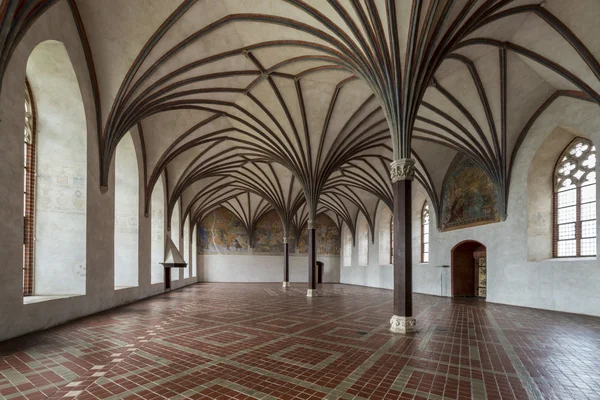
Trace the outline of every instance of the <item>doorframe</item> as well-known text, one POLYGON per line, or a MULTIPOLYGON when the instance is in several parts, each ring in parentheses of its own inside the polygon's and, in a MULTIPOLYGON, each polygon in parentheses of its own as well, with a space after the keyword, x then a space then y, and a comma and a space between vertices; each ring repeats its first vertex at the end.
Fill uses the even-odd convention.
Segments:
MULTIPOLYGON (((454 271, 455 265, 454 258, 454 253, 457 248, 466 243, 476 243, 481 246, 483 246, 486 250, 486 265, 487 263, 487 246, 486 246, 482 243, 476 240, 467 239, 460 242, 454 246, 451 250, 451 296, 449 297, 455 297, 454 292, 454 271)), ((486 267, 487 269, 487 264, 486 267)))

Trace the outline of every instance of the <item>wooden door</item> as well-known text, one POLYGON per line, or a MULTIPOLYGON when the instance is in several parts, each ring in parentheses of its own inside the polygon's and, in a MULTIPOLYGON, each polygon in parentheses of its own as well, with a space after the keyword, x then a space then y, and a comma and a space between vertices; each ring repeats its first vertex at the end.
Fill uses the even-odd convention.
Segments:
POLYGON ((475 286, 474 263, 472 249, 471 251, 468 247, 464 249, 456 249, 454 253, 453 270, 454 296, 463 297, 471 297, 475 295, 475 286))

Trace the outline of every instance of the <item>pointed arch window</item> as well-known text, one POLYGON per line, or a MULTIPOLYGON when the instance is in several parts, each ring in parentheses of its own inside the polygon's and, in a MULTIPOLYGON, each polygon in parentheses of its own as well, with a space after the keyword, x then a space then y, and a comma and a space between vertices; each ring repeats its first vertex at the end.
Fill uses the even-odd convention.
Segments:
POLYGON ((553 257, 583 257, 596 255, 596 149, 589 140, 582 138, 575 138, 567 147, 558 159, 554 173, 553 253, 553 257))
POLYGON ((26 83, 24 98, 24 107, 25 111, 24 124, 24 191, 23 195, 24 209, 24 231, 23 254, 23 295, 28 296, 33 294, 34 249, 34 215, 35 203, 34 201, 35 189, 35 117, 34 106, 28 81, 26 83))
POLYGON ((423 206, 421 216, 421 263, 429 263, 429 235, 430 219, 429 206, 426 200, 423 206))

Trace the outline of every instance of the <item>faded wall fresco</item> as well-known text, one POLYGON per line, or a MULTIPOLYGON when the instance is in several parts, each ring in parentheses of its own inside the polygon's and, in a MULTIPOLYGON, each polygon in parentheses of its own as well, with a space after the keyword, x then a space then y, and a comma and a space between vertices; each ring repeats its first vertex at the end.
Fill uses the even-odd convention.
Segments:
POLYGON ((247 254, 248 250, 248 236, 242 222, 232 213, 224 207, 220 207, 206 216, 199 225, 199 239, 198 253, 211 254, 209 253, 242 254, 247 254))
POLYGON ((441 230, 450 230, 491 223, 500 221, 498 206, 500 202, 500 196, 496 187, 485 172, 471 160, 459 153, 452 162, 444 179, 442 198, 442 215, 441 230))
POLYGON ((86 199, 85 165, 81 166, 65 165, 56 166, 51 164, 43 164, 38 167, 37 177, 37 202, 38 210, 56 213, 74 214, 85 215, 85 209, 86 199))
MULTIPOLYGON (((340 247, 341 237, 339 229, 331 218, 324 214, 319 214, 316 218, 317 227, 316 232, 316 244, 317 256, 322 255, 340 255, 340 247)), ((299 242, 299 253, 308 253, 308 231, 306 225, 302 232, 299 242)))
MULTIPOLYGON (((275 210, 271 210, 262 217, 258 222, 253 235, 254 249, 254 254, 283 254, 283 238, 284 234, 283 227, 280 217, 275 210)), ((293 251, 291 247, 289 251, 293 251)))

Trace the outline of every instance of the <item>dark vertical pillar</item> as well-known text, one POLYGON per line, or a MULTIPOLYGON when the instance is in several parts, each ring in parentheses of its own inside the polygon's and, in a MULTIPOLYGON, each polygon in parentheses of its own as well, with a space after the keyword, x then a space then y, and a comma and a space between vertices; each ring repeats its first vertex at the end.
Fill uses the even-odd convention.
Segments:
POLYGON ((308 287, 307 296, 312 297, 317 295, 316 288, 316 275, 315 271, 316 261, 316 232, 315 227, 313 221, 308 221, 308 249, 309 255, 308 260, 308 264, 309 269, 308 274, 308 287))
POLYGON ((394 315, 408 317, 412 317, 412 257, 411 234, 411 204, 412 182, 409 180, 402 180, 393 183, 394 203, 394 315))
POLYGON ((414 175, 414 161, 405 159, 392 163, 392 187, 394 199, 394 249, 393 253, 394 277, 394 314, 391 320, 391 331, 398 333, 409 333, 414 331, 415 321, 412 314, 412 245, 411 241, 412 235, 412 179, 414 175))
POLYGON ((283 287, 289 287, 289 248, 288 239, 286 236, 283 240, 284 244, 284 272, 283 287))

